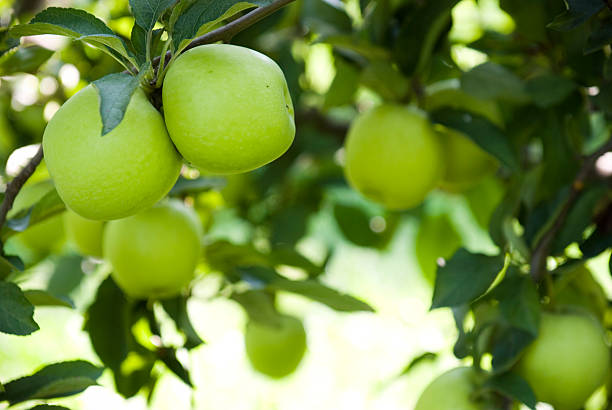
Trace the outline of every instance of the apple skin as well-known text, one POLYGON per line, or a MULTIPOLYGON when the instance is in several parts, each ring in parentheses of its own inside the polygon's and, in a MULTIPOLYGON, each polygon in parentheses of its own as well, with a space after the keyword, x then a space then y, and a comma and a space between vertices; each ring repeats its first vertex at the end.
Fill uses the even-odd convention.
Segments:
POLYGON ((421 203, 425 197, 438 183, 443 171, 442 154, 438 136, 423 113, 418 110, 398 105, 385 104, 359 115, 351 124, 345 144, 345 174, 350 185, 366 197, 384 205, 389 209, 398 210, 411 208, 421 203))
POLYGON ((161 114, 150 104, 142 90, 138 89, 134 93, 121 123, 108 134, 101 136, 102 125, 99 110, 99 94, 93 86, 89 85, 69 99, 57 112, 48 124, 43 136, 43 148, 48 169, 53 178, 59 195, 69 208, 85 218, 96 220, 108 220, 126 217, 151 206, 165 196, 177 179, 180 171, 181 159, 168 136, 161 114))
POLYGON ((450 370, 435 378, 426 388, 421 395, 416 405, 415 410, 481 410, 484 408, 469 398, 475 388, 476 380, 476 375, 473 369, 468 367, 459 367, 450 370))
POLYGON ((526 350, 517 364, 517 372, 528 381, 539 401, 551 404, 557 410, 575 410, 581 407, 591 394, 605 382, 609 372, 610 352, 605 340, 604 328, 590 315, 578 313, 542 313, 539 336, 526 350))
POLYGON ((244 47, 222 44, 213 44, 196 47, 184 53, 170 66, 164 80, 163 91, 163 102, 166 125, 173 142, 186 160, 201 170, 215 174, 230 174, 250 171, 268 163, 282 155, 291 146, 295 133, 294 114, 291 99, 283 73, 276 63, 265 55, 244 47))
POLYGON ((112 277, 126 294, 136 299, 172 297, 180 293, 190 282, 194 276, 194 272, 201 253, 201 242, 202 230, 200 221, 194 211, 176 199, 158 203, 158 204, 138 214, 122 219, 108 222, 104 230, 103 241, 103 253, 113 266, 112 277))
POLYGON ((101 221, 87 219, 82 217, 78 214, 68 209, 64 215, 64 225, 68 237, 74 244, 80 253, 98 258, 102 258, 102 244, 103 230, 105 222, 101 221))
MULTIPOLYGON (((498 168, 498 161, 472 141, 469 137, 460 132, 439 125, 435 128, 440 134, 444 154, 445 168, 444 175, 440 182, 440 187, 451 192, 461 192, 475 185, 485 176, 493 173, 498 168)), ((481 100, 462 91, 456 83, 448 83, 444 84, 431 86, 435 91, 425 98, 425 108, 430 112, 444 107, 465 110, 483 116, 499 127, 503 126, 502 116, 495 102, 481 100)))
POLYGON ((245 335, 245 344, 247 356, 253 367, 259 372, 276 379, 284 377, 294 372, 303 358, 306 348, 306 334, 302 323, 298 318, 282 315, 280 319, 280 326, 276 327, 253 321, 247 323, 245 335))

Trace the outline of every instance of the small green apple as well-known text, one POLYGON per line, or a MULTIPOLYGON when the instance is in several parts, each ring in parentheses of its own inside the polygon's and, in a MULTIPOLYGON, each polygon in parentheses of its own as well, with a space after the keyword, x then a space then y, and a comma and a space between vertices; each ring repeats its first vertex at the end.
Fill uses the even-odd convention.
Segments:
POLYGON ((284 315, 279 318, 279 326, 274 326, 253 321, 247 323, 245 335, 245 344, 247 356, 254 369, 272 378, 282 378, 295 371, 303 357, 306 349, 306 334, 301 321, 294 317, 284 315))
POLYGON ((477 381, 477 376, 474 370, 468 367, 458 367, 444 373, 433 380, 426 388, 421 395, 416 405, 415 410, 480 410, 484 408, 472 400, 471 396, 475 389, 477 381))
MULTIPOLYGON (((442 126, 435 126, 440 135, 443 148, 445 165, 444 175, 440 182, 441 188, 453 192, 460 192, 475 185, 485 176, 494 172, 498 165, 497 160, 472 141, 469 137, 462 133, 442 126)), ((481 100, 460 90, 458 82, 445 82, 430 86, 428 95, 425 100, 425 108, 430 111, 446 107, 465 110, 482 116, 488 119, 493 123, 501 127, 503 123, 501 114, 495 102, 481 100)))
POLYGON ((107 220, 125 217, 151 206, 162 198, 171 188, 177 179, 180 171, 181 160, 166 132, 162 116, 150 103, 141 89, 135 91, 120 124, 108 134, 101 136, 102 124, 99 109, 99 94, 91 84, 71 97, 57 112, 48 124, 43 136, 43 145, 47 166, 56 186, 58 193, 67 206, 85 218, 97 220, 107 220))
POLYGON ((104 221, 92 220, 82 217, 78 214, 68 209, 64 216, 64 223, 66 232, 68 237, 74 244, 81 254, 100 258, 102 257, 102 241, 104 221))
POLYGON ((138 214, 125 218, 108 222, 104 230, 103 239, 103 253, 113 266, 112 276, 125 293, 135 298, 161 298, 174 296, 182 291, 191 281, 201 252, 201 242, 202 230, 200 221, 194 211, 177 200, 171 200, 166 202, 162 202, 138 214))
POLYGON ((389 209, 405 209, 413 207, 422 202, 425 197, 438 183, 442 173, 442 155, 438 136, 423 113, 415 109, 398 105, 385 104, 359 115, 351 125, 345 144, 345 173, 349 183, 366 197, 385 205, 389 209))
POLYGON ((184 158, 199 169, 216 174, 229 174, 249 171, 271 162, 283 154, 292 143, 295 132, 292 103, 283 73, 276 63, 265 55, 244 47, 222 44, 213 44, 196 47, 184 53, 170 66, 164 80, 163 91, 163 101, 165 120, 170 135, 177 148, 184 158))
POLYGON ((539 336, 526 350, 517 365, 517 370, 530 384, 538 400, 552 405, 558 410, 575 410, 581 407, 591 394, 604 383, 609 371, 610 354, 605 338, 603 326, 594 318, 586 314, 574 313, 542 313, 539 336))

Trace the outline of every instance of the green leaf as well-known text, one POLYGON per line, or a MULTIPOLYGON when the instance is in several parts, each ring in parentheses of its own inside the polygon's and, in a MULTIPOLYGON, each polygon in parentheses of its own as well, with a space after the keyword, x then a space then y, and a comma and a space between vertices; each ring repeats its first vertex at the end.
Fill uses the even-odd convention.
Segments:
POLYGON ((23 377, 9 382, 4 385, 5 391, 0 394, 0 401, 7 401, 11 404, 19 403, 27 400, 38 399, 46 399, 62 397, 73 395, 81 392, 90 386, 98 384, 95 381, 101 376, 103 369, 95 366, 85 361, 79 360, 75 361, 64 362, 48 365, 30 376, 23 377))
POLYGON ((250 320, 273 326, 280 326, 280 315, 275 309, 272 295, 267 292, 259 290, 250 290, 242 293, 234 293, 231 298, 242 306, 245 310, 250 320))
POLYGON ((326 286, 314 279, 302 280, 290 280, 283 277, 271 269, 263 267, 244 267, 237 269, 243 278, 255 278, 265 284, 267 289, 277 291, 284 291, 298 294, 326 305, 335 310, 348 312, 361 311, 374 311, 369 305, 351 296, 339 292, 326 286))
POLYGON ((508 372, 495 375, 488 379, 483 383, 482 388, 495 391, 509 398, 524 404, 531 409, 535 409, 537 402, 536 396, 526 380, 525 380, 517 374, 512 372, 508 372))
POLYGON ((373 60, 365 68, 362 72, 360 80, 364 85, 378 93, 383 99, 393 101, 400 101, 405 98, 410 89, 410 81, 400 73, 391 62, 383 60, 373 60))
POLYGON ((3 229, 2 239, 5 240, 17 232, 23 231, 27 228, 43 221, 64 211, 65 209, 65 205, 55 189, 51 189, 35 204, 30 208, 19 213, 14 217, 8 220, 5 227, 3 229))
POLYGON ((164 309, 174 321, 178 329, 184 334, 186 339, 185 346, 188 350, 194 348, 204 343, 195 330, 188 315, 187 305, 188 299, 182 296, 179 296, 171 299, 165 299, 161 302, 164 309))
POLYGON ((531 97, 535 105, 542 108, 547 108, 555 105, 566 99, 575 89, 577 85, 567 78, 553 74, 544 74, 529 79, 526 84, 526 91, 531 97))
POLYGON ((22 47, 6 53, 0 57, 0 76, 10 75, 16 73, 35 73, 41 65, 45 63, 54 53, 54 51, 35 45, 34 46, 22 47))
POLYGON ((165 364, 167 368, 171 371, 188 386, 193 387, 189 372, 178 360, 176 356, 176 349, 170 348, 160 348, 157 352, 159 359, 165 364))
POLYGON ((422 363, 428 361, 432 361, 434 360, 439 356, 435 353, 430 352, 426 352, 422 354, 411 360, 411 362, 404 368, 400 374, 400 376, 408 374, 413 368, 422 363))
POLYGON ((257 6, 264 6, 273 2, 273 0, 251 0, 247 1, 227 0, 196 0, 178 17, 172 33, 172 39, 175 50, 179 52, 194 38, 202 35, 209 31, 219 23, 244 10, 257 6))
POLYGON ((136 90, 139 84, 139 78, 123 73, 112 73, 101 78, 93 82, 94 85, 98 90, 100 97, 100 112, 103 126, 102 129, 102 136, 112 131, 115 127, 119 125, 123 118, 126 110, 133 94, 136 90))
POLYGON ((101 20, 83 10, 68 8, 49 7, 38 14, 27 24, 17 25, 10 29, 10 35, 17 37, 33 35, 50 34, 61 35, 69 37, 76 40, 80 40, 84 42, 108 52, 112 49, 111 55, 116 56, 117 54, 125 58, 135 64, 131 55, 123 39, 117 35, 101 20))
POLYGON ((207 191, 214 189, 222 189, 226 184, 226 179, 222 177, 201 177, 194 179, 187 179, 181 176, 180 177, 170 191, 168 195, 175 196, 196 193, 207 191))
POLYGON ((349 33, 351 30, 351 21, 343 6, 340 2, 332 2, 324 0, 311 0, 302 2, 300 17, 302 25, 312 31, 324 36, 342 33, 349 33))
POLYGON ((524 83, 513 73, 504 67, 498 64, 490 62, 485 62, 464 73, 460 80, 462 89, 467 92, 477 97, 484 99, 497 99, 517 103, 525 103, 529 101, 529 96, 526 91, 524 83))
POLYGON ((137 24, 146 31, 152 30, 161 15, 171 6, 177 1, 175 0, 129 0, 131 10, 137 24))
POLYGON ((605 7, 605 2, 598 0, 566 0, 566 2, 568 9, 564 12, 556 16, 554 20, 546 26, 549 28, 561 31, 568 31, 578 26, 586 21, 605 7))
POLYGON ((110 276, 102 282, 98 289, 95 300, 87 310, 84 328, 88 333, 94 350, 103 363, 116 372, 120 369, 121 364, 128 354, 128 343, 130 339, 129 320, 129 305, 124 295, 114 282, 110 276))
POLYGON ((475 143, 483 149, 498 159, 509 168, 513 171, 518 171, 520 167, 515 151, 510 141, 503 131, 492 123, 486 118, 480 115, 472 113, 468 111, 448 108, 442 108, 430 114, 433 121, 441 124, 447 127, 460 131, 466 135, 475 143))
POLYGON ((345 238, 358 246, 382 248, 388 244, 394 232, 394 226, 386 226, 382 232, 376 232, 371 229, 370 224, 372 216, 368 214, 362 209, 356 206, 340 204, 335 204, 333 210, 334 216, 340 230, 345 238))
POLYGON ((534 336, 538 334, 540 319, 540 303, 538 293, 533 281, 527 276, 519 274, 514 267, 510 267, 506 274, 506 278, 496 287, 492 293, 494 297, 499 300, 499 308, 502 315, 509 324, 514 327, 525 331, 534 336))
POLYGON ((0 257, 0 280, 2 280, 6 278, 10 274, 17 271, 22 270, 24 270, 22 266, 21 269, 12 262, 6 258, 1 256, 0 257))
POLYGON ((495 372, 502 372, 507 370, 516 363, 520 354, 535 338, 531 333, 509 326, 500 329, 496 334, 491 351, 492 358, 492 365, 495 372))
POLYGON ((39 329, 39 327, 33 318, 34 308, 17 285, 10 282, 0 282, 0 332, 17 335, 28 335, 39 329))
POLYGON ((62 406, 45 404, 42 404, 38 405, 29 409, 30 410, 70 410, 69 408, 62 406))
POLYGON ((612 42, 612 22, 609 16, 607 19, 600 20, 596 20, 593 28, 588 37, 587 42, 585 46, 584 53, 587 54, 595 52, 599 50, 612 42))
POLYGON ((22 291, 24 295, 32 305, 37 306, 54 306, 61 307, 74 308, 74 304, 69 298, 56 296, 44 290, 36 290, 35 289, 22 291))
POLYGON ((504 258, 502 255, 492 256, 471 253, 461 247, 446 263, 445 266, 438 268, 431 309, 435 309, 441 307, 451 307, 469 303, 481 296, 486 292, 504 266, 504 258))
POLYGON ((359 83, 360 72, 357 67, 340 57, 336 56, 335 61, 336 74, 325 96, 324 107, 327 108, 345 105, 352 103, 359 83))
POLYGON ((67 298, 79 285, 85 276, 85 274, 82 269, 83 256, 77 254, 66 254, 57 259, 56 261, 54 270, 47 284, 47 291, 52 294, 60 297, 67 298))

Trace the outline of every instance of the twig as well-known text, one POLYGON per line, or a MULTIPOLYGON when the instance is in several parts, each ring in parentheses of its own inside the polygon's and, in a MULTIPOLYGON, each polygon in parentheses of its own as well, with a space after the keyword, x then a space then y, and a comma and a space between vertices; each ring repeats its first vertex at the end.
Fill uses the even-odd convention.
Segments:
MULTIPOLYGON (((194 39, 183 51, 205 44, 210 44, 219 41, 229 42, 233 36, 283 7, 296 0, 279 0, 271 4, 263 7, 259 7, 239 18, 219 28, 194 39)), ((159 56, 153 59, 152 63, 155 68, 159 63, 161 58, 159 56)), ((166 52, 166 60, 170 59, 172 53, 166 52)))
POLYGON ((550 228, 541 238, 533 251, 530 266, 531 274, 534 281, 539 282, 542 280, 546 271, 546 259, 549 254, 551 246, 557 234, 564 224, 571 209, 578 198, 584 187, 587 179, 591 173, 598 158, 607 152, 612 151, 612 139, 611 139, 594 153, 586 157, 573 182, 567 199, 553 224, 550 228))
POLYGON ((22 187, 33 173, 43 158, 43 150, 42 143, 37 152, 17 175, 8 183, 4 194, 4 198, 0 206, 0 228, 4 225, 8 213, 12 207, 15 199, 22 187))

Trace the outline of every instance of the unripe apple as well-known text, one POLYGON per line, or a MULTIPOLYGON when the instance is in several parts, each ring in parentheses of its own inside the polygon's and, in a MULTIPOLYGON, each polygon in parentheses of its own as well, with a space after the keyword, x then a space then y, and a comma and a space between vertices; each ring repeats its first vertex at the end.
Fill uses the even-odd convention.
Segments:
POLYGON ((164 115, 169 134, 177 148, 186 160, 201 170, 216 174, 229 174, 249 171, 271 162, 283 154, 292 143, 295 132, 293 106, 283 73, 276 63, 265 55, 244 47, 222 44, 212 44, 196 47, 184 53, 172 63, 164 79, 163 92, 164 115))
POLYGON ((526 350, 517 365, 517 370, 530 384, 538 400, 553 405, 556 410, 575 410, 581 407, 591 394, 604 383, 609 371, 610 354, 601 324, 589 315, 577 313, 542 313, 539 336, 526 350))
POLYGON ((345 144, 345 173, 349 183, 366 197, 384 205, 390 209, 405 209, 413 207, 422 202, 425 197, 438 183, 442 173, 442 156, 438 136, 423 113, 418 110, 398 105, 385 104, 359 115, 351 125, 345 144))
POLYGON ((306 347, 306 334, 301 321, 294 317, 282 315, 279 319, 279 325, 275 326, 253 321, 247 323, 245 335, 245 344, 247 356, 253 367, 258 371, 272 378, 282 378, 295 371, 305 353, 306 347))
POLYGON ((68 237, 74 244, 81 254, 102 258, 102 238, 104 225, 103 221, 92 220, 82 217, 78 214, 68 209, 64 216, 64 225, 68 237))
POLYGON ((421 395, 416 405, 415 410, 482 410, 483 406, 472 400, 471 396, 475 389, 477 376, 474 370, 468 367, 459 367, 444 373, 433 380, 426 388, 421 395))
POLYGON ((103 253, 113 266, 112 277, 125 293, 135 298, 158 298, 171 297, 181 292, 191 281, 201 252, 201 225, 195 212, 178 200, 170 200, 156 205, 138 214, 125 218, 108 222, 104 230, 103 241, 103 253))
POLYGON ((96 89, 91 84, 71 97, 57 112, 49 123, 43 136, 43 145, 47 166, 56 186, 59 195, 68 207, 85 218, 97 220, 107 220, 125 217, 151 206, 165 196, 177 179, 180 171, 181 161, 169 138, 161 115, 150 103, 141 89, 135 91, 120 124, 106 135, 101 136, 102 124, 99 110, 100 98, 96 89))
MULTIPOLYGON (((440 186, 444 189, 453 192, 462 191, 475 185, 485 176, 494 172, 498 165, 497 160, 481 148, 466 135, 460 132, 441 126, 436 126, 440 136, 443 148, 445 167, 444 175, 440 182, 440 186)), ((501 127, 503 123, 502 116, 495 102, 481 100, 462 91, 456 82, 445 82, 438 84, 430 86, 431 94, 425 98, 425 107, 429 112, 446 107, 468 111, 484 117, 496 125, 501 127)))

